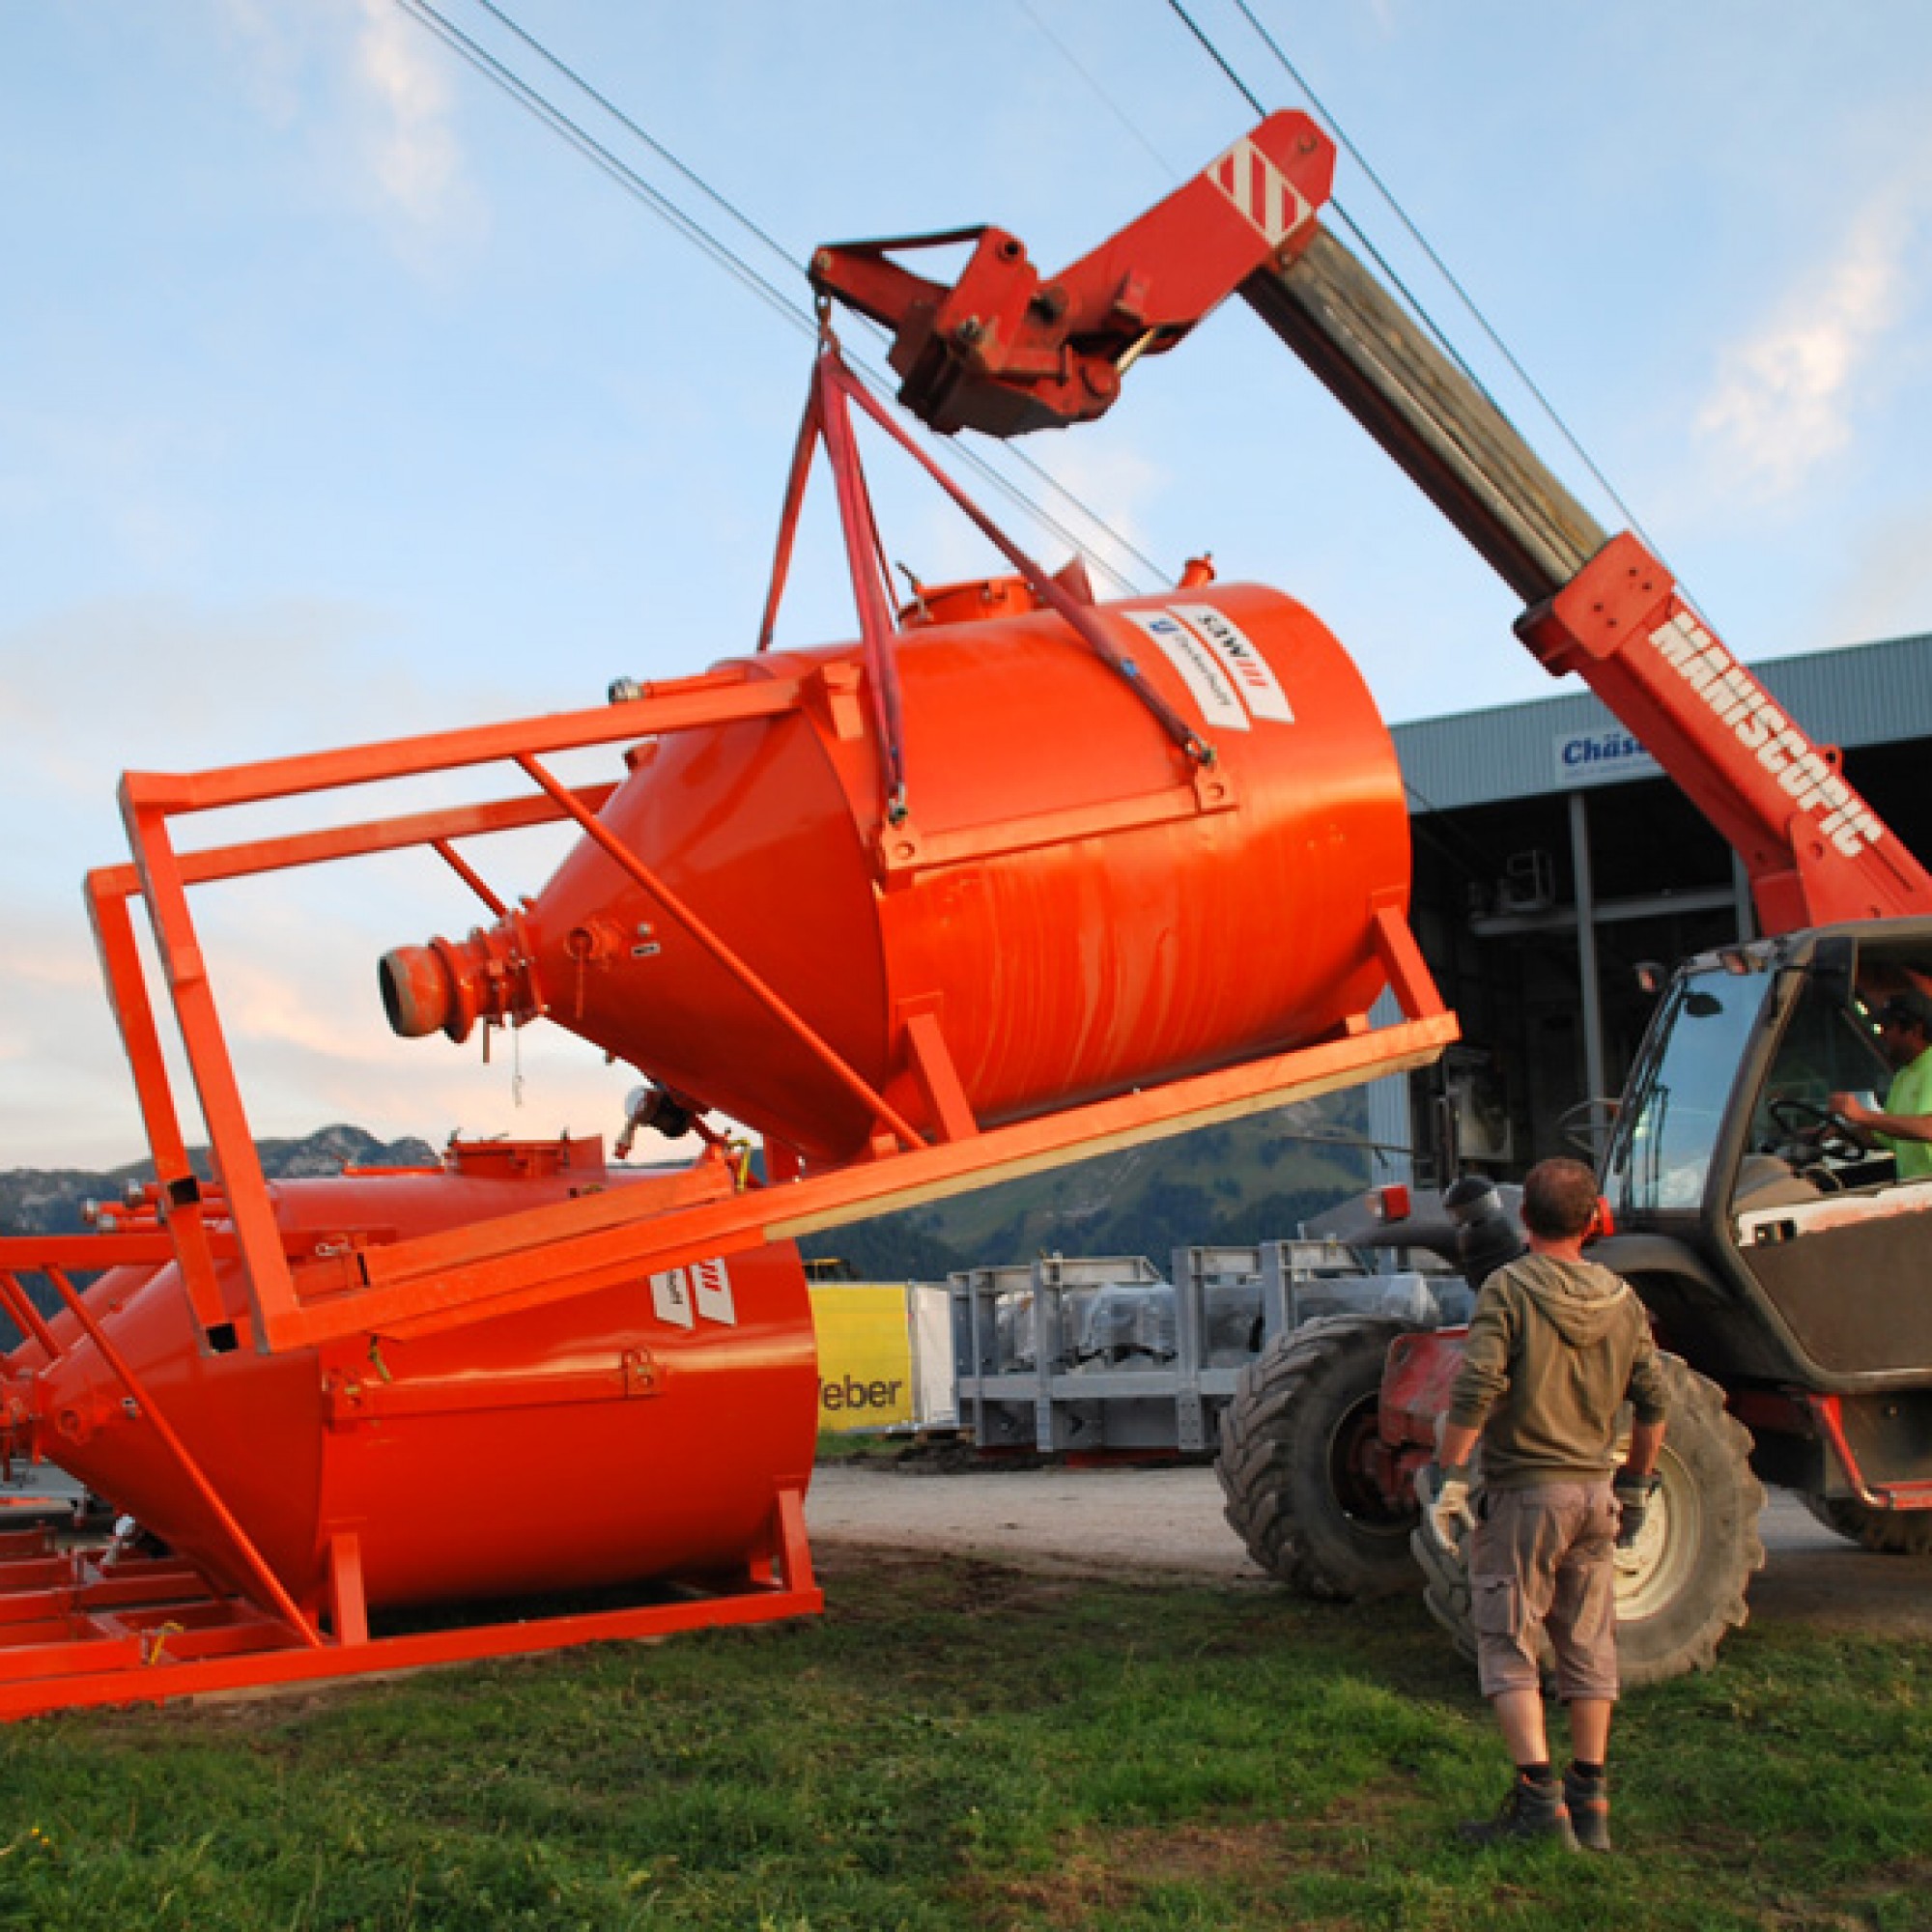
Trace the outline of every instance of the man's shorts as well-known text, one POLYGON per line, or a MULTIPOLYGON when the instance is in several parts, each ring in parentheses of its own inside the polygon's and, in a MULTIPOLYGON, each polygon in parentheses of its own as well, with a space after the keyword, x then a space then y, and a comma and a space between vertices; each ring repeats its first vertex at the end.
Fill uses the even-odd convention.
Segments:
POLYGON ((1539 1633, 1547 1634, 1555 1656, 1558 1693, 1564 1700, 1616 1697, 1618 1690, 1614 1592, 1614 1545, 1619 1512, 1607 1480, 1483 1492, 1471 1544, 1472 1608, 1482 1694, 1540 1688, 1539 1633))

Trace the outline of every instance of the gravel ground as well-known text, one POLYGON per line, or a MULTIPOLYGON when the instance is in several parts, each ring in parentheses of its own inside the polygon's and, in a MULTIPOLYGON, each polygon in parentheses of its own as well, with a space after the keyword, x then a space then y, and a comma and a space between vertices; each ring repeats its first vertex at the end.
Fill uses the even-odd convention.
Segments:
MULTIPOLYGON (((818 1545, 947 1551, 1122 1576, 1158 1572, 1221 1579, 1242 1587, 1265 1587, 1266 1579, 1224 1522, 1218 1483, 1208 1467, 952 1469, 916 1462, 824 1465, 817 1471, 807 1506, 812 1540, 818 1545)), ((1818 1524, 1795 1497, 1774 1491, 1761 1521, 1769 1562, 1749 1593, 1753 1617, 1904 1636, 1932 1636, 1932 1560, 1866 1553, 1818 1524)))

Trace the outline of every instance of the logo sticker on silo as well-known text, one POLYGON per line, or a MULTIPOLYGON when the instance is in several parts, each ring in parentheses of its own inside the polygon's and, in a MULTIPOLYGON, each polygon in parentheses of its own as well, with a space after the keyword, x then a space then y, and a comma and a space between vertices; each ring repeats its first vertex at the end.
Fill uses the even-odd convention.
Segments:
POLYGON ((650 1276, 654 1310, 661 1321, 687 1330, 693 1329, 698 1318, 725 1325, 737 1325, 735 1304, 727 1264, 721 1257, 650 1276))
POLYGON ((695 1292, 697 1313, 705 1319, 728 1325, 736 1325, 735 1307, 727 1265, 723 1257, 698 1263, 689 1271, 695 1292))
POLYGON ((1170 614, 1179 619, 1214 651, 1255 719, 1293 724, 1294 715, 1270 665, 1245 633, 1228 616, 1212 605, 1170 606, 1170 614))
POLYGON ((680 1268, 651 1275, 650 1282, 655 1312, 661 1321, 689 1330, 695 1325, 695 1313, 686 1271, 680 1268))
POLYGON ((1208 728, 1243 731, 1250 729, 1250 720, 1228 671, 1216 650, 1194 630, 1170 611, 1130 611, 1123 613, 1147 634, 1180 675, 1208 728))

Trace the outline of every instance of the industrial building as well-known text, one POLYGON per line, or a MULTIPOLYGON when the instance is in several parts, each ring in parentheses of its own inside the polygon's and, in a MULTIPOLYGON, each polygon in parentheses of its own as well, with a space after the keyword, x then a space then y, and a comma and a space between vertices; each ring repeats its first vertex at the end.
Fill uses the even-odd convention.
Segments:
MULTIPOLYGON (((1619 1092, 1651 1009, 1636 970, 1755 934, 1749 896, 1732 851, 1596 697, 1582 693, 1398 725, 1392 730, 1410 802, 1414 856, 1412 926, 1446 1001, 1462 1019, 1464 1037, 1436 1068, 1373 1095, 1377 1138, 1431 1149, 1433 1101, 1445 1092, 1455 1100, 1461 1160, 1505 1177, 1548 1153, 1576 1150, 1566 1131, 1589 1125, 1588 1100, 1619 1092)), ((1779 659, 1751 667, 1773 696, 1818 742, 1840 747, 1845 774, 1917 856, 1932 855, 1932 634, 1779 659)))

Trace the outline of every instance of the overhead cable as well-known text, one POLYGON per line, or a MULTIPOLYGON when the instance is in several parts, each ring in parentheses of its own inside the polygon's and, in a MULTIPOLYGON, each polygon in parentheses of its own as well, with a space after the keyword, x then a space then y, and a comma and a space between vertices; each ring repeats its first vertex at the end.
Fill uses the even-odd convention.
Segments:
POLYGON ((553 103, 425 0, 396 0, 400 6, 526 110, 668 224, 734 279, 788 321, 815 334, 815 327, 794 298, 783 293, 553 103))
MULTIPOLYGON (((499 90, 671 227, 751 293, 803 333, 816 337, 817 323, 810 307, 779 288, 737 252, 630 166, 579 123, 427 0, 396 0, 400 7, 499 90)), ((801 266, 763 229, 489 0, 474 0, 495 18, 801 275, 801 266)), ((1142 589, 1094 547, 1003 474, 970 444, 950 445, 956 457, 1052 536, 1085 557, 1130 595, 1142 589)), ((1075 508, 1112 545, 1137 559, 1158 581, 1168 574, 1050 474, 1017 451, 1012 455, 1075 508)), ((854 355, 854 369, 876 395, 889 395, 891 380, 854 355)))
POLYGON ((711 185, 573 67, 546 46, 492 0, 472 0, 474 4, 495 18, 535 55, 607 113, 714 205, 793 270, 800 268, 795 255, 752 217, 711 185))
MULTIPOLYGON (((1488 389, 1422 302, 1338 197, 1331 195, 1326 205, 1378 269, 1387 284, 1400 296, 1415 319, 1468 382, 1502 413, 1488 389)), ((1242 97, 1256 116, 1264 118, 1268 110, 1189 12, 1181 0, 1167 0, 1171 10, 1188 29, 1208 56, 1242 97)))
POLYGON ((1492 324, 1465 286, 1449 267, 1339 122, 1253 11, 1248 0, 1233 0, 1237 10, 1304 95, 1312 108, 1362 172, 1527 391, 1633 529, 1644 535, 1635 515, 1540 386, 1492 324))
MULTIPOLYGON (((803 275, 805 267, 783 243, 686 163, 573 67, 517 22, 494 0, 472 1, 498 21, 534 54, 619 124, 789 269, 803 275)), ((1158 580, 1163 576, 1159 565, 1104 522, 1100 516, 1022 449, 1009 445, 1006 453, 1092 524, 1108 541, 1134 557, 1158 580)), ((1108 99, 1038 17, 1026 0, 1015 0, 1104 100, 1108 99)), ((1094 561, 1123 588, 1137 587, 1095 556, 1094 561)), ((1091 549, 1061 528, 1053 526, 1054 533, 1085 554, 1091 549)), ((888 332, 867 318, 860 318, 877 340, 885 341, 888 332)), ((885 394, 889 380, 879 375, 867 384, 878 394, 885 394)), ((1143 136, 1137 136, 1158 161, 1160 157, 1143 136)), ((982 464, 976 466, 983 476, 989 473, 982 464)))
POLYGON ((1032 25, 1054 48, 1125 131, 1171 180, 1180 180, 1180 172, 1154 145, 1128 112, 1107 90, 1049 23, 1031 0, 1013 0, 1013 4, 1025 14, 1032 25))
MULTIPOLYGON (((1240 14, 1301 92, 1318 118, 1354 162, 1549 423, 1614 505, 1627 526, 1651 544, 1635 515, 1549 398, 1506 343, 1468 290, 1441 257, 1390 188, 1252 10, 1247 0, 1233 0, 1240 14)), ((1486 400, 1506 413, 1421 300, 1404 281, 1337 197, 1328 204, 1443 352, 1486 400)), ((1257 115, 1266 115, 1264 105, 1180 0, 1166 0, 1170 8, 1257 115)))

